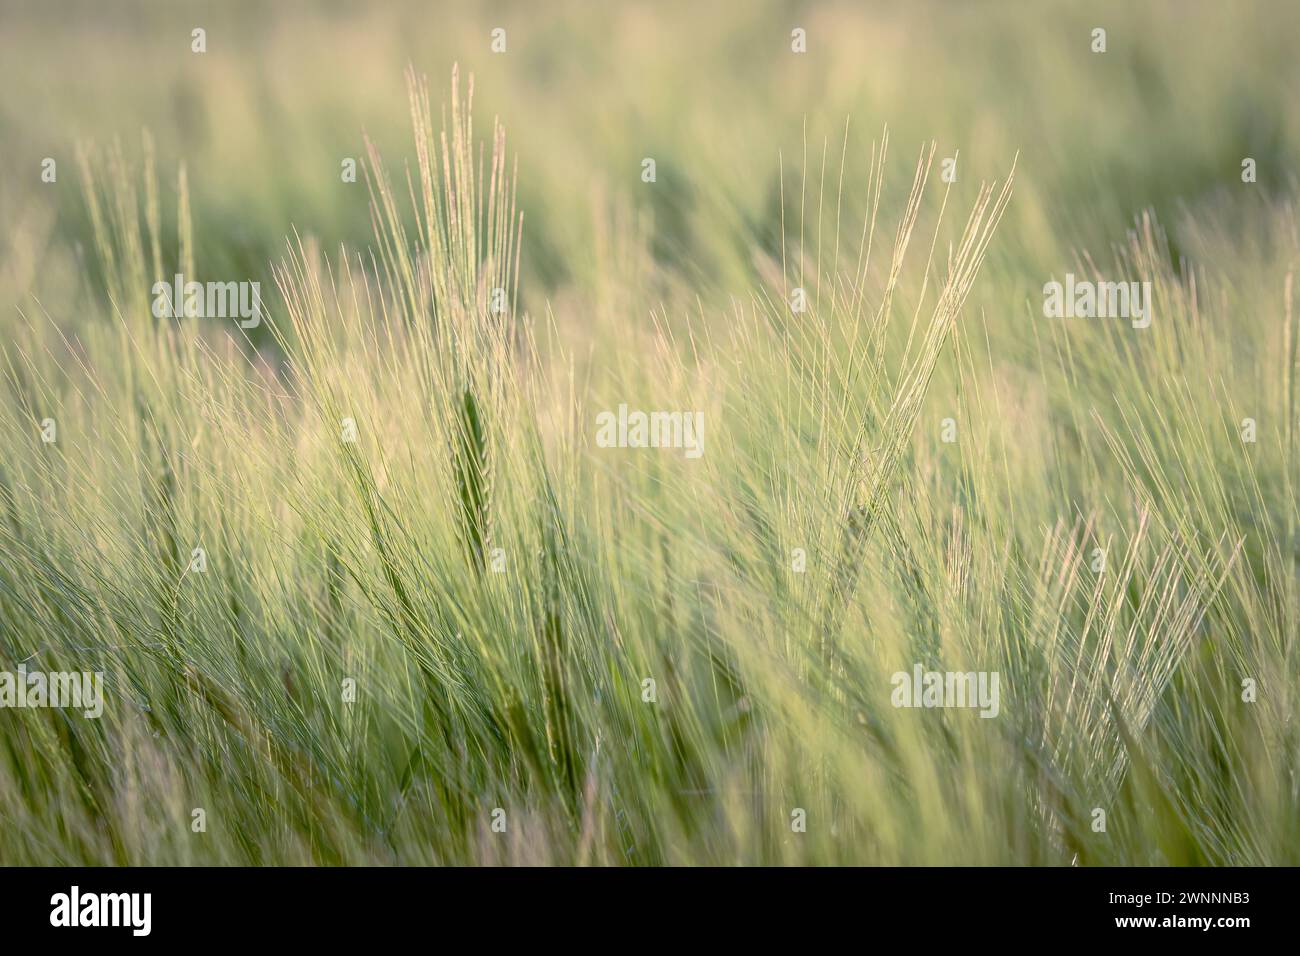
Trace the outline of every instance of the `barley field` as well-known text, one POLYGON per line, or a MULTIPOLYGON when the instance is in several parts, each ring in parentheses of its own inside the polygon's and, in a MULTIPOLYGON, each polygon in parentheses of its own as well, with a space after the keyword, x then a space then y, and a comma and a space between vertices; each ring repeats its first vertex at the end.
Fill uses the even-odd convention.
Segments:
POLYGON ((1275 865, 1300 863, 1300 580, 1297 150, 1300 146, 1300 8, 1288 2, 682 3, 2 3, 0 20, 0 865, 1275 865))

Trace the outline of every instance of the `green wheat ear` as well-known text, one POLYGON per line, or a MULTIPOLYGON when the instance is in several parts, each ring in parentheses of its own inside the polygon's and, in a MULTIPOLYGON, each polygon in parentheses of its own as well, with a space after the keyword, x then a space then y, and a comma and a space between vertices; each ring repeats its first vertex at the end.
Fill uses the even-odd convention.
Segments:
POLYGON ((484 543, 489 531, 488 499, 487 450, 481 412, 472 389, 467 387, 463 392, 459 408, 458 444, 454 453, 456 479, 460 502, 461 539, 471 566, 480 573, 485 570, 485 558, 484 543))

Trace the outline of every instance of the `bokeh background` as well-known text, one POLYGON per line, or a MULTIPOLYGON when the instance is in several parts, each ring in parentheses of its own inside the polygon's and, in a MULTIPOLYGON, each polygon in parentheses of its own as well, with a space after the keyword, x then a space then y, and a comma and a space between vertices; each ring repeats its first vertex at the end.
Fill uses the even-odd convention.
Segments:
POLYGON ((398 165, 412 151, 403 72, 408 63, 432 78, 435 100, 444 95, 453 62, 475 75, 479 129, 499 115, 519 160, 519 203, 526 213, 523 300, 533 310, 597 286, 608 224, 632 217, 644 227, 656 264, 677 271, 696 295, 738 295, 751 284, 755 240, 771 250, 780 235, 780 164, 797 169, 806 149, 816 169, 824 141, 853 123, 846 156, 845 194, 862 192, 872 139, 888 124, 897 156, 909 162, 923 141, 936 140, 940 157, 960 154, 956 200, 963 203, 981 180, 1004 175, 1018 152, 1017 200, 993 253, 1020 267, 1031 287, 1063 268, 1072 250, 1105 251, 1149 207, 1170 229, 1174 256, 1193 238, 1175 228, 1188 212, 1212 211, 1250 242, 1260 205, 1294 184, 1300 66, 1293 50, 1300 10, 1289 2, 1000 3, 980 2, 840 3, 298 3, 77 2, 0 4, 0 162, 0 289, 5 323, 24 294, 37 293, 54 313, 85 309, 87 225, 74 153, 77 143, 121 144, 128 161, 140 158, 142 129, 154 137, 165 200, 183 163, 192 193, 197 259, 210 276, 268 279, 290 231, 365 247, 371 233, 365 185, 340 182, 340 161, 363 155, 363 131, 398 165), (1239 175, 1242 156, 1258 160, 1259 183, 1242 191, 1239 175), (658 183, 642 184, 639 162, 648 155, 658 163, 658 183), (58 160, 58 185, 40 183, 40 161, 58 160), (206 28, 208 53, 190 53, 190 29, 206 28), (792 28, 807 30, 808 54, 790 52, 792 28), (1090 30, 1108 30, 1105 55, 1090 52, 1090 30), (507 29, 507 53, 489 51, 492 28, 507 29))

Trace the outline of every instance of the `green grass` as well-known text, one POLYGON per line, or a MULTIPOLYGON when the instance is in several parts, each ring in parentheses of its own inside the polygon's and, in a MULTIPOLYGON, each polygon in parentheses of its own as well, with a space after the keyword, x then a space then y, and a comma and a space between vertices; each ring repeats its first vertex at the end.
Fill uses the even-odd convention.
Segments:
MULTIPOLYGON (((465 72, 433 87, 409 72, 414 151, 378 135, 358 149, 364 183, 308 201, 333 223, 370 215, 373 233, 342 244, 337 230, 267 222, 246 250, 169 149, 89 146, 60 169, 68 229, 85 294, 22 284, 12 239, 0 406, 0 669, 104 670, 109 697, 99 721, 57 709, 0 709, 0 862, 8 864, 1296 864, 1300 837, 1298 669, 1296 204, 1286 184, 1241 185, 1231 147, 1217 188, 1126 204, 1117 169, 1068 167, 1043 156, 1057 144, 1002 124, 962 148, 957 184, 940 181, 944 147, 827 113, 726 146, 761 110, 731 114, 668 89, 646 136, 661 137, 658 183, 639 183, 640 147, 625 130, 590 148, 627 168, 625 191, 561 174, 579 149, 512 102, 533 152, 507 150, 501 124, 473 124, 465 72), (148 287, 176 270, 203 280, 264 276, 268 319, 249 339, 231 322, 153 318, 148 287), (1153 282, 1156 320, 1143 331, 1123 320, 1043 319, 1041 284, 1065 274, 1153 282), (1001 674, 1000 715, 892 707, 890 676, 923 667, 1001 674), (596 414, 631 408, 704 411, 704 454, 596 447, 596 414), (793 288, 808 290, 808 311, 789 309, 793 288)), ((1182 76, 1172 56, 1112 29, 1115 62, 1142 75, 1182 76)), ((786 17, 769 7, 736 29, 743 39, 771 29, 781 56, 786 17)), ((1022 39, 1046 28, 992 4, 987 19, 1022 39)), ((666 47, 616 38, 672 82, 666 47)), ((1019 88, 988 62, 968 83, 1008 93, 1019 88)), ((906 100, 924 104, 942 82, 918 69, 906 100)), ((682 41, 726 51, 720 24, 682 41)), ((578 31, 574 49, 603 62, 596 39, 578 31)), ((568 73, 551 79, 572 106, 580 88, 568 73)), ((1246 28, 1220 34, 1229 49, 1250 48, 1246 28)), ((1210 11, 1186 42, 1210 44, 1210 11)), ((271 185, 229 184, 246 201, 271 185)), ((919 118, 955 123, 952 104, 919 118)), ((762 105, 784 117, 797 95, 762 105)))

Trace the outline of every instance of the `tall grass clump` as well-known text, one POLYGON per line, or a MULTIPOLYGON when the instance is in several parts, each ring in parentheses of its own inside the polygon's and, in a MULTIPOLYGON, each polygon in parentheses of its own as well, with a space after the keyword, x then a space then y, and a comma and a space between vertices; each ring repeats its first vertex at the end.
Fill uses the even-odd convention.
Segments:
MULTIPOLYGON (((5 349, 0 474, 0 666, 105 672, 108 702, 99 721, 56 709, 0 709, 0 859, 7 863, 430 864, 1105 864, 1294 862, 1297 841, 1295 339, 1293 206, 1275 209, 1277 242, 1258 255, 1260 320, 1234 324, 1224 258, 1179 262, 1149 214, 1110 253, 1120 269, 1151 277, 1164 320, 1140 341, 1120 325, 1065 330, 1035 317, 1034 282, 995 256, 1013 176, 967 191, 938 180, 934 143, 898 172, 886 133, 864 149, 848 129, 795 169, 776 159, 775 239, 732 222, 726 239, 749 249, 747 291, 699 296, 689 272, 668 268, 643 223, 609 205, 582 295, 529 311, 519 290, 524 236, 518 172, 498 122, 480 143, 472 120, 473 86, 453 71, 449 100, 436 117, 425 81, 407 73, 415 163, 394 174, 366 142, 372 241, 361 249, 293 231, 273 267, 266 342, 203 321, 154 319, 146 292, 156 276, 204 274, 184 169, 169 210, 148 141, 138 171, 122 149, 85 151, 82 167, 100 313, 75 327, 33 302, 5 349), (1000 713, 893 707, 891 674, 923 669, 999 673, 1000 713), (595 418, 619 407, 701 412, 705 452, 599 447, 595 418), (1260 440, 1242 443, 1239 421, 1258 419, 1260 440), (960 440, 940 441, 939 421, 952 418, 960 440)), ((1105 275, 1080 251, 1075 273, 1105 275)))

